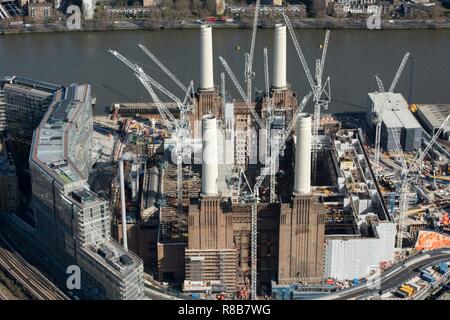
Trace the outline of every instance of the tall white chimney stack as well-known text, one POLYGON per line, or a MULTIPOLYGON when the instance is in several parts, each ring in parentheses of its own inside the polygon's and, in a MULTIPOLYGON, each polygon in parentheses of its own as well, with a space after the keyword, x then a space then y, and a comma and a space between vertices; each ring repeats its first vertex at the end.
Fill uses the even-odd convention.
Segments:
POLYGON ((299 194, 309 194, 311 190, 311 146, 312 138, 311 127, 312 119, 311 114, 305 113, 300 113, 297 118, 296 141, 295 166, 294 193, 299 194))
POLYGON ((202 117, 202 127, 203 125, 202 140, 202 195, 213 196, 218 194, 218 189, 217 185, 218 181, 218 155, 217 122, 215 116, 209 114, 202 117))
POLYGON ((208 90, 214 88, 213 68, 213 58, 212 35, 212 27, 209 25, 202 25, 201 28, 200 53, 201 64, 200 77, 200 89, 208 90))
POLYGON ((275 24, 275 36, 274 59, 273 86, 275 88, 285 88, 287 84, 286 81, 286 26, 283 24, 275 24))

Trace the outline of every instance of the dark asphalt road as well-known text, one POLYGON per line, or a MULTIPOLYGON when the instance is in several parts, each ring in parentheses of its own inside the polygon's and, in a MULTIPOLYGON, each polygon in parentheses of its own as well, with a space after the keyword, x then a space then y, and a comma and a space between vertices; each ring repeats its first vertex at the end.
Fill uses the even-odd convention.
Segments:
POLYGON ((333 299, 337 300, 356 299, 364 297, 373 293, 377 294, 380 289, 384 292, 392 289, 400 285, 417 274, 418 269, 429 265, 438 263, 442 261, 450 261, 450 249, 440 249, 421 254, 408 259, 400 264, 397 264, 382 273, 381 278, 381 286, 362 284, 326 297, 325 299, 333 299))

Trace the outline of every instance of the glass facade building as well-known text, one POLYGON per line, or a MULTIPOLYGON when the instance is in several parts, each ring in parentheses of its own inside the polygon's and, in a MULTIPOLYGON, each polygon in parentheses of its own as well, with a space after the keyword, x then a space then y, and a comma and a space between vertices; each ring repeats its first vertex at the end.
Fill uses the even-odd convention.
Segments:
POLYGON ((91 191, 87 182, 92 165, 91 161, 92 141, 92 107, 91 86, 73 84, 65 90, 64 95, 59 91, 34 133, 30 155, 30 164, 37 239, 44 248, 65 268, 71 265, 78 265, 82 272, 82 297, 98 299, 141 299, 143 295, 143 264, 141 259, 131 252, 127 252, 111 238, 111 214, 107 201, 101 198, 91 191))
POLYGON ((13 134, 29 139, 32 137, 33 131, 39 124, 54 99, 55 93, 65 90, 62 86, 15 76, 0 80, 0 131, 5 131, 6 129, 13 134))

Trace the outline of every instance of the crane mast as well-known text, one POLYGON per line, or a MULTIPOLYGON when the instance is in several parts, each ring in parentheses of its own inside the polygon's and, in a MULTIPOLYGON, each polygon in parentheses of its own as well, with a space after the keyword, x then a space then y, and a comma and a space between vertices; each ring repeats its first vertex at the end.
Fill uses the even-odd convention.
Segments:
POLYGON ((255 46, 257 28, 258 20, 260 5, 260 0, 257 0, 255 6, 255 10, 252 31, 252 35, 250 48, 250 52, 246 57, 246 62, 245 79, 247 92, 247 96, 250 100, 251 99, 252 95, 252 80, 254 76, 253 67, 253 62, 255 46))
POLYGON ((315 70, 314 79, 312 76, 300 45, 298 41, 289 18, 284 12, 283 17, 295 47, 298 56, 314 96, 313 98, 314 108, 313 120, 312 137, 313 135, 312 146, 313 151, 312 160, 313 175, 315 176, 318 148, 319 150, 319 139, 318 132, 320 125, 321 108, 326 110, 331 99, 330 79, 328 76, 324 84, 323 81, 323 74, 329 42, 330 32, 328 29, 326 32, 322 52, 321 59, 317 59, 315 63, 315 70))
MULTIPOLYGON (((379 167, 379 163, 381 148, 381 133, 382 111, 383 107, 381 110, 374 110, 376 127, 374 148, 375 146, 374 155, 374 166, 376 174, 378 176, 379 167)), ((404 56, 395 76, 388 91, 391 93, 394 91, 408 60, 410 54, 408 51, 404 56)), ((384 85, 378 76, 375 76, 378 87, 380 92, 385 93, 384 85)))
MULTIPOLYGON (((189 108, 184 104, 173 94, 145 73, 141 67, 133 63, 116 51, 110 50, 111 53, 126 65, 133 70, 140 81, 147 90, 155 103, 165 125, 171 133, 175 146, 177 173, 177 189, 176 191, 179 209, 181 208, 182 202, 182 194, 183 190, 182 186, 183 176, 182 165, 184 152, 188 152, 189 147, 188 138, 190 133, 187 113, 189 108), (157 96, 152 87, 152 85, 176 102, 178 107, 180 110, 180 119, 175 118, 157 96)), ((193 92, 193 83, 192 80, 189 87, 185 87, 186 95, 188 95, 188 92, 193 92)), ((185 95, 185 102, 187 99, 185 95)))
MULTIPOLYGON (((251 197, 252 204, 251 211, 251 299, 256 300, 257 272, 257 206, 259 202, 259 190, 265 178, 269 173, 272 167, 266 165, 261 173, 256 180, 251 197)), ((276 144, 272 144, 270 163, 274 163, 280 154, 285 148, 287 140, 292 130, 297 118, 298 114, 302 112, 312 94, 310 91, 302 100, 299 106, 293 116, 288 126, 281 132, 280 137, 276 144)), ((249 187, 248 181, 245 177, 245 179, 249 187)), ((240 174, 243 174, 242 169, 240 174)))
POLYGON ((271 125, 273 121, 273 116, 272 103, 270 95, 269 75, 268 64, 268 51, 265 47, 263 51, 264 61, 264 75, 266 96, 267 100, 266 105, 266 115, 265 146, 265 164, 270 166, 270 195, 269 199, 270 203, 274 203, 276 200, 276 163, 271 161, 269 163, 272 144, 273 138, 271 130, 271 125))

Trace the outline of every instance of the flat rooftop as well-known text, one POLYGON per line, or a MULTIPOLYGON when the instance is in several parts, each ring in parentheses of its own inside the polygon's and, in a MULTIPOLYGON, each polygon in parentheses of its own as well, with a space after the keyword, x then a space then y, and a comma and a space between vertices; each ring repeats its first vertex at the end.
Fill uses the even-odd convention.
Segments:
POLYGON ((123 278, 134 272, 138 269, 136 267, 142 263, 140 258, 135 254, 131 251, 125 251, 123 247, 113 240, 108 241, 99 245, 93 245, 88 248, 85 248, 84 251, 88 254, 94 259, 116 275, 119 278, 123 278))
POLYGON ((73 84, 65 91, 64 97, 60 97, 61 99, 54 102, 50 107, 52 111, 47 113, 35 133, 35 148, 33 156, 53 171, 64 183, 68 183, 84 179, 76 168, 68 161, 66 156, 67 148, 67 140, 71 138, 66 136, 66 129, 73 124, 71 120, 72 115, 86 102, 89 85, 85 84, 81 85, 73 84))
POLYGON ((64 88, 63 86, 50 83, 36 80, 30 79, 24 77, 16 76, 8 76, 1 80, 0 82, 5 83, 7 83, 19 86, 26 88, 30 90, 34 90, 42 92, 46 92, 50 94, 53 94, 54 92, 64 88))
MULTIPOLYGON (((416 106, 419 112, 428 120, 432 127, 439 128, 446 118, 450 112, 450 104, 417 104, 416 106)), ((450 124, 446 124, 446 131, 450 131, 450 124)))
POLYGON ((378 112, 382 111, 381 116, 382 120, 388 128, 399 128, 404 127, 407 129, 421 128, 421 126, 417 120, 409 109, 406 101, 403 96, 399 93, 392 93, 388 92, 384 93, 374 92, 376 93, 369 93, 369 96, 373 103, 374 107, 374 111, 378 112))

